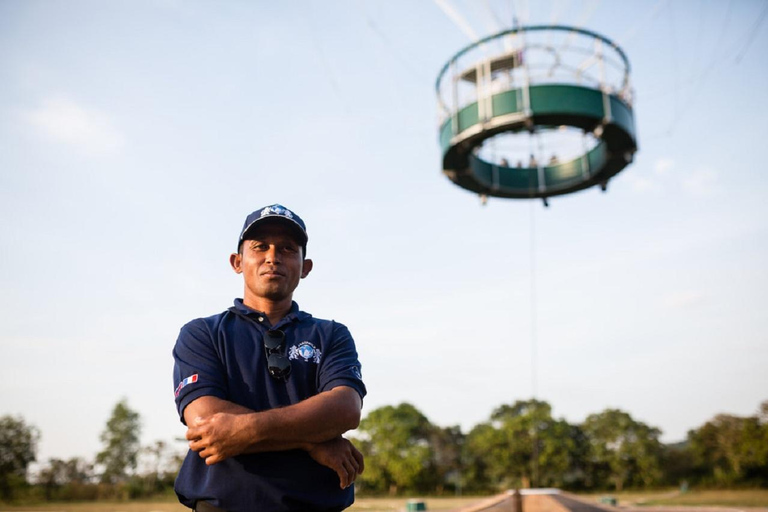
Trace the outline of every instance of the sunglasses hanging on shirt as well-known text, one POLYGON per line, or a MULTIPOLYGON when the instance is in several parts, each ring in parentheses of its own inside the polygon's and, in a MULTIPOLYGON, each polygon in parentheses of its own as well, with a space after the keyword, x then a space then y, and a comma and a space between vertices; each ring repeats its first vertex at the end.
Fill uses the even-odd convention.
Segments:
POLYGON ((285 333, 280 330, 268 330, 264 336, 264 345, 267 356, 267 362, 269 374, 276 379, 286 381, 291 373, 291 365, 290 361, 283 353, 283 346, 285 342, 285 333))

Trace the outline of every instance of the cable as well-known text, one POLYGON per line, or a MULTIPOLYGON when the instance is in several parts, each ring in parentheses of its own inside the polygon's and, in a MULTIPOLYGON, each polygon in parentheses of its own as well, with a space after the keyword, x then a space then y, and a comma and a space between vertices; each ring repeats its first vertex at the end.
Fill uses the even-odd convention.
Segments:
POLYGON ((503 22, 492 8, 488 0, 483 0, 483 4, 486 12, 490 15, 490 19, 496 24, 495 26, 487 25, 491 33, 494 33, 504 29, 505 25, 503 22))
MULTIPOLYGON (((717 64, 725 61, 720 55, 727 53, 722 42, 730 22, 732 9, 733 0, 730 0, 727 5, 727 9, 717 43, 713 51, 710 53, 711 59, 709 64, 694 82, 696 84, 704 82, 717 64)), ((692 93, 687 95, 687 100, 680 109, 677 108, 677 93, 675 96, 675 115, 665 135, 671 135, 674 131, 678 123, 697 98, 703 87, 694 87, 692 93)))
POLYGON ((587 8, 585 12, 576 22, 577 27, 585 26, 589 20, 593 15, 602 0, 592 0, 590 5, 587 8))
POLYGON ((513 29, 514 28, 518 28, 518 19, 519 19, 516 13, 515 4, 514 0, 510 0, 510 17, 513 29))
POLYGON ((522 25, 528 25, 530 18, 530 6, 527 0, 522 0, 523 5, 523 9, 518 9, 519 17, 520 22, 521 20, 522 25))
POLYGON ((535 201, 530 201, 530 248, 531 286, 530 292, 531 296, 530 300, 531 304, 531 374, 532 396, 534 399, 537 395, 537 306, 536 283, 536 264, 535 245, 536 241, 535 232, 535 201))
POLYGON ((749 35, 746 43, 735 59, 735 63, 739 64, 742 58, 745 54, 752 42, 756 36, 759 28, 768 13, 768 3, 764 3, 763 10, 759 17, 756 21, 749 35))
POLYGON ((435 2, 441 9, 454 23, 458 28, 474 42, 477 42, 480 38, 462 16, 449 4, 447 0, 434 0, 435 2))
POLYGON ((557 25, 564 11, 566 10, 567 6, 570 2, 570 0, 555 0, 552 4, 552 9, 550 17, 550 25, 557 25))
MULTIPOLYGON (((586 25, 588 21, 593 15, 595 11, 599 5, 601 0, 592 0, 591 3, 582 14, 576 22, 574 26, 578 27, 582 27, 586 25)), ((562 52, 566 51, 575 38, 577 33, 575 32, 570 32, 568 36, 564 41, 562 46, 559 48, 562 52)))
POLYGON ((662 6, 670 0, 658 0, 656 4, 648 16, 640 20, 626 33, 624 37, 616 39, 617 44, 620 46, 625 46, 628 41, 635 37, 644 24, 653 19, 658 15, 662 6))
POLYGON ((679 69, 677 57, 677 45, 674 12, 671 2, 667 4, 669 12, 669 21, 671 41, 671 55, 673 66, 673 74, 674 106, 675 118, 679 118, 679 109, 680 105, 679 96, 679 69))
MULTIPOLYGON (((362 5, 355 2, 352 3, 357 6, 364 18, 369 29, 381 39, 385 47, 406 70, 413 76, 417 76, 421 84, 422 83, 427 82, 428 78, 424 75, 422 71, 411 65, 405 57, 397 50, 395 46, 368 14, 362 5)), ((422 66, 423 70, 426 67, 422 66)))
MULTIPOLYGON (((310 29, 310 33, 315 42, 314 46, 318 54, 320 64, 323 68, 327 76, 331 86, 335 94, 346 110, 347 106, 348 107, 338 83, 335 78, 333 71, 323 49, 322 43, 316 29, 314 21, 315 17, 314 13, 310 13, 307 17, 307 12, 302 10, 309 24, 310 29)), ((309 8, 312 9, 312 3, 309 1, 309 8)))

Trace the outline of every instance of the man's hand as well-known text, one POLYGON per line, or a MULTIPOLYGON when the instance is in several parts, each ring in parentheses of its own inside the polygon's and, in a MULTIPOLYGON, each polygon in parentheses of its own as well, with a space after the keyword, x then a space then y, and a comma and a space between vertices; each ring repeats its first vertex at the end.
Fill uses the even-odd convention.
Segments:
POLYGON ((343 490, 353 483, 358 475, 364 471, 364 461, 363 456, 351 442, 340 436, 332 440, 317 444, 308 450, 309 455, 317 462, 335 471, 339 477, 340 481, 340 486, 343 490))
POLYGON ((230 457, 241 454, 247 449, 249 442, 249 437, 244 423, 245 415, 240 414, 223 413, 219 412, 206 418, 196 417, 189 426, 186 433, 186 437, 189 441, 189 447, 205 460, 206 465, 211 465, 222 461, 230 457))

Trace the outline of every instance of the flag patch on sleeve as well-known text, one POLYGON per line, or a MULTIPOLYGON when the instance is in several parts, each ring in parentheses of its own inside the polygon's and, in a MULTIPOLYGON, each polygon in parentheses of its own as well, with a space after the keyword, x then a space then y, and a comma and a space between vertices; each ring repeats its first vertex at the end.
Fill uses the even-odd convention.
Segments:
POLYGON ((175 396, 178 397, 180 392, 182 388, 189 384, 190 384, 194 383, 198 381, 198 374, 194 374, 182 380, 177 387, 175 391, 175 396))

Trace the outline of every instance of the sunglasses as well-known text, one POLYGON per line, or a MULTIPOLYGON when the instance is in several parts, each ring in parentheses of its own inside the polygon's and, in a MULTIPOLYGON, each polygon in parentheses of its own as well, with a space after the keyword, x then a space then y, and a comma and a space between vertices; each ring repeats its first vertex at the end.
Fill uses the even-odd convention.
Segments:
POLYGON ((269 374, 276 379, 286 381, 291 373, 291 365, 290 361, 282 352, 283 347, 285 340, 285 333, 280 330, 268 330, 263 337, 265 350, 267 355, 267 362, 269 374))

